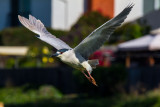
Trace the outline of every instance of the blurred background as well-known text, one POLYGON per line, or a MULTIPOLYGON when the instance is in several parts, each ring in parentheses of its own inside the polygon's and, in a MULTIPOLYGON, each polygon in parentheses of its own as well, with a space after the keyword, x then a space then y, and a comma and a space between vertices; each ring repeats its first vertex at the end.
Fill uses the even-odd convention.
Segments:
POLYGON ((160 9, 160 0, 0 0, 0 107, 69 107, 73 106, 80 107, 107 107, 160 107, 160 9), (95 29, 118 14, 130 3, 134 3, 135 5, 128 17, 121 27, 120 27, 115 31, 107 42, 98 50, 91 55, 89 59, 99 59, 100 65, 94 70, 92 74, 96 81, 97 81, 98 87, 93 86, 80 71, 76 70, 61 62, 59 59, 49 57, 57 51, 49 45, 36 38, 34 33, 33 33, 21 25, 18 20, 18 15, 26 17, 30 14, 41 20, 51 33, 64 41, 72 47, 74 47, 78 44, 95 29))

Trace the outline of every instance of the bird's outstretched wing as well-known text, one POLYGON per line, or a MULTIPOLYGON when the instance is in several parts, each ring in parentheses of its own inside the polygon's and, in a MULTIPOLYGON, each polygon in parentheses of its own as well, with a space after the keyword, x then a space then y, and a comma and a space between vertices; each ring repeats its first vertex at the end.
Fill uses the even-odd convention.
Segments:
POLYGON ((27 28, 33 32, 39 35, 40 36, 36 36, 43 41, 44 41, 49 44, 56 48, 57 50, 62 49, 72 49, 71 47, 61 40, 57 38, 53 35, 47 31, 47 30, 41 21, 36 19, 36 18, 30 15, 29 14, 29 19, 26 18, 19 15, 18 14, 19 21, 27 28))
POLYGON ((118 15, 112 19, 108 21, 102 25, 98 28, 96 29, 87 37, 77 46, 74 49, 74 51, 80 53, 85 59, 89 59, 87 58, 95 51, 101 47, 104 43, 110 36, 118 26, 120 26, 122 22, 126 19, 128 14, 129 14, 131 10, 134 5, 132 4, 129 5, 118 15))

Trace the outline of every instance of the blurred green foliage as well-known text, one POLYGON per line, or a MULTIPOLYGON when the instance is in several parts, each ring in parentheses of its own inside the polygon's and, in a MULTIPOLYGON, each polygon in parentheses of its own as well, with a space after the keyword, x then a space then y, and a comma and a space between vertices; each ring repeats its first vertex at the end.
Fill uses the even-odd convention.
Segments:
POLYGON ((69 95, 63 95, 52 86, 43 86, 36 90, 37 89, 34 89, 24 90, 24 87, 18 88, 12 88, 8 89, 6 88, 0 89, 0 101, 4 103, 5 105, 5 107, 54 107, 52 106, 61 107, 104 107, 108 106, 109 107, 159 107, 160 103, 160 90, 156 90, 145 93, 147 94, 139 95, 134 95, 134 93, 130 94, 123 94, 107 97, 101 98, 97 97, 93 98, 83 97, 78 96, 76 97, 66 97, 69 95))
POLYGON ((16 63, 18 64, 18 68, 36 67, 53 67, 55 61, 56 64, 58 60, 55 58, 50 57, 52 53, 52 51, 47 48, 49 47, 44 46, 40 48, 34 47, 30 47, 28 53, 27 51, 27 55, 25 56, 10 57, 6 58, 5 67, 6 68, 14 68, 16 63), (45 57, 45 62, 44 60, 45 57))
MULTIPOLYGON (((1 40, 3 45, 8 46, 31 46, 40 48, 46 45, 49 47, 51 47, 51 46, 41 41, 34 36, 37 34, 35 34, 27 29, 28 28, 22 27, 11 27, 13 28, 8 28, 1 31, 0 32, 0 38, 3 40, 1 40)), ((66 35, 66 32, 65 31, 53 30, 49 28, 48 27, 48 31, 57 36, 58 37, 65 35, 66 35)))
POLYGON ((6 61, 5 68, 14 68, 15 64, 15 59, 14 58, 10 58, 6 61))
POLYGON ((126 41, 133 39, 134 39, 138 38, 147 34, 149 34, 150 30, 150 27, 147 25, 142 25, 137 22, 132 23, 131 21, 131 23, 127 23, 118 28, 113 34, 110 38, 108 42, 111 44, 115 44, 126 41))
MULTIPOLYGON (((96 12, 89 12, 91 13, 84 14, 77 22, 71 29, 67 34, 66 38, 70 38, 70 40, 72 40, 70 44, 74 47, 75 46, 79 43, 93 31, 100 26, 109 20, 109 18, 107 17, 102 16, 100 13, 96 12)), ((126 23, 121 26, 117 28, 110 38, 106 43, 107 44, 117 44, 121 42, 126 41, 133 39, 135 39, 139 37, 143 36, 147 34, 149 34, 150 30, 150 26, 146 24, 142 24, 138 21, 134 21, 136 22, 132 22, 126 23)))
MULTIPOLYGON (((42 56, 47 56, 49 59, 49 57, 52 53, 53 47, 50 45, 42 41, 37 38, 36 38, 35 34, 27 29, 28 28, 22 27, 14 27, 12 28, 8 28, 1 31, 0 32, 0 45, 5 46, 28 46, 29 48, 29 52, 28 50, 27 56, 23 57, 14 58, 10 57, 6 58, 7 62, 6 60, 5 67, 8 68, 13 68, 15 64, 15 60, 17 60, 20 68, 25 67, 41 67, 50 66, 50 64, 52 63, 43 63, 42 60, 42 56), (43 50, 46 46, 47 47, 49 51, 47 54, 43 52, 43 50)), ((63 31, 55 30, 48 28, 48 31, 57 36, 57 37, 61 37, 65 35, 66 35, 67 32, 63 31)), ((53 64, 51 65, 52 67, 53 65, 53 64)))
MULTIPOLYGON (((70 31, 52 30, 54 29, 48 28, 49 33, 50 32, 57 37, 63 40, 72 47, 76 46, 79 42, 80 42, 94 30, 110 19, 107 17, 102 16, 100 13, 96 12, 89 12, 89 13, 82 15, 79 19, 72 27, 70 31)), ((8 28, 1 31, 0 32, 0 44, 8 46, 28 46, 42 48, 40 47, 46 46, 50 48, 51 48, 51 46, 41 41, 34 36, 37 35, 33 33, 24 27, 16 27, 12 28, 8 28)), ((127 23, 124 24, 116 30, 110 38, 108 42, 110 44, 115 44, 124 41, 137 38, 149 33, 150 31, 150 27, 146 24, 142 24, 138 21, 133 22, 127 23)))
POLYGON ((75 47, 77 45, 94 30, 100 26, 104 23, 110 19, 107 17, 102 16, 100 13, 96 12, 91 12, 86 14, 85 14, 82 16, 80 18, 72 27, 70 31, 68 33, 66 37, 66 38, 68 37, 69 39, 70 37, 71 43, 70 42, 71 46, 75 47))
POLYGON ((12 88, 4 88, 0 89, 0 101, 6 104, 22 104, 35 102, 40 100, 53 99, 53 100, 60 99, 63 97, 62 93, 54 87, 53 86, 49 86, 45 85, 47 86, 42 86, 38 89, 37 90, 35 89, 26 89, 26 86, 22 87, 12 88))

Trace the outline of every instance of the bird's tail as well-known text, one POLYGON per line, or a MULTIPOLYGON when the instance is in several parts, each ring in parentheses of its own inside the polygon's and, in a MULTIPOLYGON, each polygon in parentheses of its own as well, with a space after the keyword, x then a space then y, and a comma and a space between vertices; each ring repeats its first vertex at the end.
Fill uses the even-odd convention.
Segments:
POLYGON ((99 60, 98 59, 94 59, 92 60, 88 60, 88 62, 91 66, 94 70, 95 69, 97 64, 98 66, 99 64, 99 60))

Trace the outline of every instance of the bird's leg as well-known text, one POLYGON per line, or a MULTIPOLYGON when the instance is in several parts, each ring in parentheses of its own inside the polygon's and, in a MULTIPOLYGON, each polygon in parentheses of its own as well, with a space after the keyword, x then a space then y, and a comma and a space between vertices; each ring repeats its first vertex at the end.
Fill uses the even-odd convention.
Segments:
POLYGON ((90 77, 85 74, 84 71, 81 71, 89 81, 90 81, 90 77))
POLYGON ((96 86, 98 86, 96 83, 95 79, 92 77, 89 71, 87 71, 88 74, 90 78, 89 81, 96 86))
POLYGON ((98 86, 96 83, 95 79, 91 76, 91 74, 87 71, 88 75, 85 74, 84 71, 81 71, 90 82, 95 85, 98 86), (89 76, 88 76, 89 75, 89 76))

